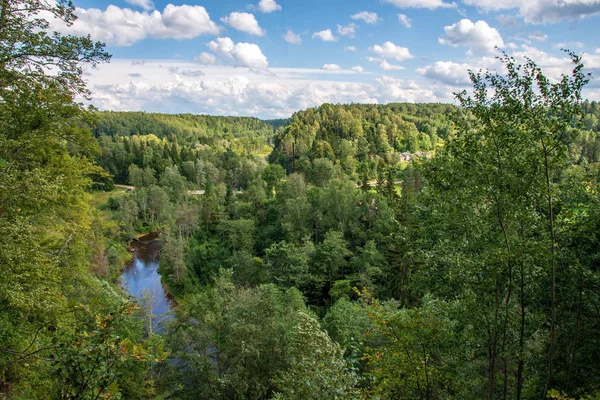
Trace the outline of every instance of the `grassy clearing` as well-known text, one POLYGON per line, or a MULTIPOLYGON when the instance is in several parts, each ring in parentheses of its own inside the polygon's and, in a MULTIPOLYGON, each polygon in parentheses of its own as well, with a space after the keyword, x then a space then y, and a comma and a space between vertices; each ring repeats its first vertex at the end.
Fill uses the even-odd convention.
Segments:
POLYGON ((122 196, 126 193, 126 189, 118 187, 114 187, 112 191, 104 192, 105 191, 91 192, 91 200, 90 204, 96 208, 101 209, 105 208, 107 204, 109 198, 112 197, 117 198, 122 196))

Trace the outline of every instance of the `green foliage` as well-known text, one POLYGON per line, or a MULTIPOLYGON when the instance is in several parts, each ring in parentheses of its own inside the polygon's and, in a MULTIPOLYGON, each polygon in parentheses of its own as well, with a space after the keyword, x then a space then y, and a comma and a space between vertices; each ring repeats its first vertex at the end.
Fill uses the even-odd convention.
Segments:
POLYGON ((349 370, 338 344, 332 341, 327 334, 321 330, 317 321, 305 313, 300 313, 298 322, 291 334, 291 341, 288 351, 288 368, 279 372, 273 381, 278 390, 273 399, 354 399, 357 393, 356 389, 357 379, 353 372, 349 370))
MULTIPOLYGON (((139 364, 146 370, 150 362, 158 362, 164 360, 167 356, 160 345, 153 351, 134 343, 121 335, 126 332, 124 325, 128 323, 127 314, 131 314, 135 304, 124 304, 115 311, 104 316, 96 315, 93 328, 89 330, 77 330, 71 334, 52 337, 52 353, 47 357, 50 361, 50 373, 55 382, 56 390, 55 399, 98 399, 121 398, 122 390, 122 383, 135 381, 139 364)), ((128 388, 130 395, 141 396, 148 396, 153 394, 152 387, 139 382, 136 388, 128 388), (134 390, 141 391, 135 394, 134 390)))
POLYGON ((459 378, 454 379, 448 370, 453 365, 444 358, 445 348, 449 343, 448 322, 438 309, 430 307, 410 309, 400 308, 393 302, 381 304, 375 302, 367 309, 374 326, 369 335, 373 335, 378 344, 367 348, 365 355, 372 381, 371 397, 383 398, 406 399, 424 398, 431 399, 443 399, 453 392, 453 385, 459 378))
MULTIPOLYGON (((254 399, 269 398, 277 391, 288 391, 295 390, 289 377, 299 373, 305 374, 304 385, 313 383, 320 390, 311 393, 327 393, 343 390, 352 379, 345 377, 344 365, 339 349, 320 329, 317 322, 309 316, 301 295, 296 289, 282 290, 273 285, 265 285, 252 289, 236 287, 231 280, 231 273, 222 270, 212 287, 189 300, 186 312, 182 311, 168 333, 168 340, 178 362, 170 366, 166 372, 168 379, 162 381, 177 398, 213 398, 232 397, 254 399), (330 379, 336 386, 328 387, 323 384, 323 379, 330 379)), ((311 387, 307 386, 303 393, 311 387)))

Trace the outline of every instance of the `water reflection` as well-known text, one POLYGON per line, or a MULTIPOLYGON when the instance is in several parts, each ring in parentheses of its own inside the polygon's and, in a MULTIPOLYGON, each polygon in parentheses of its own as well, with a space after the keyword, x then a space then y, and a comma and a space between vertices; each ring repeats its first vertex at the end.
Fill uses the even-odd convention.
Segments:
POLYGON ((141 238, 139 242, 132 243, 131 247, 133 259, 125 265, 122 274, 122 285, 130 294, 136 298, 142 307, 152 311, 154 330, 156 330, 158 324, 167 317, 174 304, 161 284, 161 277, 158 272, 160 253, 160 243, 157 239, 156 235, 152 234, 141 238))

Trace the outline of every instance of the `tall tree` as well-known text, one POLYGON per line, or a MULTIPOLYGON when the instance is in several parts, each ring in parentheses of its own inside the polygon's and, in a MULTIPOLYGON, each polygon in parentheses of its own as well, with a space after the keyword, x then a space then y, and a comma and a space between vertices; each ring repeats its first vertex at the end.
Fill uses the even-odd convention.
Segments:
POLYGON ((556 286, 557 273, 564 274, 559 268, 557 254, 560 239, 557 227, 558 210, 556 205, 560 197, 559 183, 568 163, 566 141, 580 110, 581 90, 587 81, 580 58, 571 53, 574 69, 572 75, 563 77, 556 83, 552 83, 531 59, 521 66, 507 54, 501 58, 507 73, 471 73, 474 89, 473 97, 464 92, 456 96, 467 113, 458 122, 459 133, 424 170, 429 184, 425 191, 428 218, 423 236, 424 252, 430 260, 420 276, 435 293, 449 299, 462 296, 474 305, 472 318, 480 319, 482 329, 477 334, 486 347, 487 396, 490 400, 499 396, 522 398, 524 386, 543 398, 553 384, 557 321, 556 286), (527 358, 526 349, 533 345, 547 347, 546 385, 535 385, 541 378, 525 371, 532 370, 531 363, 540 367, 539 362, 527 358), (547 327, 547 338, 543 340, 536 334, 547 327), (443 271, 449 279, 445 282, 437 280, 443 271))

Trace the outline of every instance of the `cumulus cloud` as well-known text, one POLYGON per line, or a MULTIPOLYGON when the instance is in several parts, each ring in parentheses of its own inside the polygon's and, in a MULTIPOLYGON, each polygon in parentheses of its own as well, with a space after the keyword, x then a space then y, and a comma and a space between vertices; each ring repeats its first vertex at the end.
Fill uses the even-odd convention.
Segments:
POLYGON ((352 23, 346 26, 338 25, 337 26, 339 35, 346 36, 354 37, 356 32, 357 26, 356 24, 352 23))
POLYGON ((194 61, 198 62, 199 64, 206 65, 214 65, 216 61, 216 57, 212 54, 205 52, 203 52, 198 56, 194 58, 194 61))
POLYGON ((258 5, 258 9, 263 13, 271 13, 275 11, 279 11, 283 9, 282 8, 275 0, 260 0, 259 4, 258 5))
POLYGON ((389 41, 380 46, 381 45, 376 45, 368 49, 373 52, 384 58, 392 58, 400 62, 406 61, 406 60, 414 58, 414 57, 410 52, 408 48, 396 45, 390 41, 389 41))
POLYGON ((467 64, 460 64, 452 62, 437 62, 424 68, 417 69, 417 73, 433 80, 439 81, 452 86, 466 86, 471 82, 468 74, 468 70, 473 68, 467 64))
POLYGON ((464 19, 452 25, 444 27, 445 35, 438 38, 440 43, 452 46, 465 46, 476 52, 492 52, 496 46, 502 48, 505 46, 502 38, 500 34, 496 29, 491 27, 484 21, 478 21, 475 23, 468 19, 464 19))
POLYGON ((237 30, 253 35, 260 36, 264 36, 265 33, 263 29, 259 26, 258 22, 253 14, 247 13, 233 12, 229 15, 221 18, 221 21, 237 30))
POLYGON ((331 29, 327 29, 321 31, 315 32, 312 36, 312 38, 318 38, 324 41, 336 41, 339 39, 333 35, 331 29))
POLYGON ((444 8, 452 8, 456 7, 456 3, 447 3, 442 0, 383 0, 384 2, 392 4, 399 8, 425 8, 429 9, 444 8))
POLYGON ((380 64, 380 68, 383 70, 388 71, 396 71, 403 70, 406 69, 402 66, 390 64, 388 61, 384 60, 382 60, 380 64))
POLYGON ((381 58, 373 57, 366 57, 367 61, 374 63, 378 63, 380 68, 383 70, 388 71, 397 71, 406 69, 402 66, 396 65, 390 63, 386 60, 381 58))
POLYGON ((327 71, 341 71, 342 69, 339 65, 335 64, 326 64, 320 69, 327 71))
POLYGON ((283 37, 286 42, 294 44, 299 45, 301 44, 302 40, 300 35, 295 33, 290 29, 288 29, 286 33, 283 37))
POLYGON ((364 68, 361 66, 353 66, 351 70, 357 73, 361 73, 364 72, 364 68))
POLYGON ((357 50, 356 46, 345 46, 344 49, 344 51, 351 52, 356 52, 357 50))
MULTIPOLYGON (((514 52, 512 55, 516 58, 518 62, 524 62, 526 57, 535 61, 542 69, 545 75, 554 80, 558 80, 562 74, 570 74, 573 68, 570 58, 562 52, 560 56, 555 56, 537 48, 523 43, 521 51, 514 52)), ((584 57, 584 64, 585 62, 585 55, 584 57)))
MULTIPOLYGON (((410 80, 404 80, 383 76, 370 81, 361 83, 328 79, 332 74, 321 71, 322 79, 314 79, 320 70, 272 69, 277 77, 248 70, 223 66, 202 68, 206 76, 186 77, 167 72, 174 67, 180 70, 194 69, 195 64, 172 61, 148 61, 144 67, 142 78, 132 80, 127 74, 131 73, 130 61, 114 59, 112 63, 102 65, 89 76, 89 86, 93 94, 93 103, 100 109, 116 110, 205 113, 215 115, 247 115, 265 118, 278 118, 289 117, 293 112, 327 103, 367 103, 371 104, 395 102, 438 102, 452 100, 437 94, 449 92, 443 88, 428 83, 426 87, 410 80)), ((340 76, 352 77, 356 74, 342 72, 340 76)))
POLYGON ((374 12, 363 11, 358 13, 351 16, 352 19, 357 20, 362 20, 366 23, 369 24, 373 24, 377 23, 379 19, 378 14, 374 12))
POLYGON ((386 102, 408 102, 412 103, 419 102, 436 102, 442 100, 435 95, 434 91, 428 88, 426 89, 422 87, 413 81, 405 81, 401 79, 397 79, 385 76, 376 79, 376 81, 379 85, 380 92, 378 96, 386 102))
POLYGON ((562 20, 575 20, 582 19, 588 16, 600 14, 600 2, 597 0, 555 0, 551 1, 545 0, 506 0, 502 1, 492 0, 464 0, 465 4, 476 6, 486 11, 495 11, 509 9, 518 9, 518 15, 528 23, 537 24, 556 23, 562 20))
POLYGON ((403 24, 405 27, 410 28, 412 27, 412 22, 410 18, 407 15, 403 14, 397 14, 399 22, 403 24))
POLYGON ((227 58, 234 61, 237 66, 243 66, 253 68, 268 68, 268 62, 258 45, 247 43, 239 43, 235 44, 230 38, 227 37, 223 38, 219 38, 206 44, 210 50, 227 58))
POLYGON ((150 0, 125 0, 126 2, 127 3, 136 6, 140 7, 145 10, 149 11, 154 9, 154 3, 150 0))
POLYGON ((177 6, 170 4, 165 7, 162 13, 156 10, 151 13, 134 11, 130 9, 109 5, 104 11, 96 8, 85 9, 77 8, 76 13, 79 17, 72 26, 68 26, 59 20, 54 20, 50 23, 54 29, 65 33, 77 35, 91 35, 92 39, 104 42, 111 45, 128 46, 147 38, 164 39, 191 39, 206 34, 217 35, 221 30, 211 19, 205 8, 201 6, 191 6, 187 5, 177 6))

